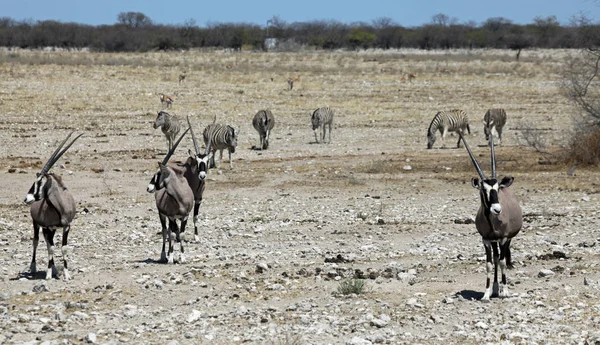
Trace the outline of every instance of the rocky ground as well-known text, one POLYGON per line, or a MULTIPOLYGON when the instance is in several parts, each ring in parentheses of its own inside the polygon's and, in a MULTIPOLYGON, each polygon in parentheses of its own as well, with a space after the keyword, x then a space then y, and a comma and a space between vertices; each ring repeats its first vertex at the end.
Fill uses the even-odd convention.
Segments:
MULTIPOLYGON (((572 110, 557 91, 561 58, 548 51, 525 52, 518 63, 504 52, 428 54, 414 51, 394 54, 322 53, 274 54, 169 53, 119 55, 80 53, 2 52, 0 70, 8 77, 0 81, 1 180, 5 182, 0 197, 0 343, 15 344, 131 343, 206 344, 510 344, 600 344, 600 213, 599 209, 600 175, 597 168, 576 168, 574 176, 567 175, 568 166, 558 163, 561 147, 567 143, 572 110), (178 94, 171 112, 192 118, 197 133, 216 116, 240 129, 239 145, 230 171, 226 156, 220 169, 211 169, 201 213, 199 241, 193 240, 191 224, 187 229, 186 264, 169 265, 158 262, 162 242, 154 198, 144 190, 166 148, 161 132, 152 129, 160 92, 178 94), (505 106, 509 117, 503 145, 497 149, 499 175, 515 175, 514 189, 524 210, 524 228, 512 244, 516 268, 508 273, 511 297, 481 302, 485 285, 485 253, 473 221, 480 200, 469 179, 476 176, 464 148, 455 149, 456 136, 448 137, 448 149, 426 150, 426 129, 436 110, 462 107, 471 115, 473 134, 467 137, 485 170, 490 164, 480 122, 487 107, 505 106), (56 145, 72 130, 86 133, 55 166, 76 199, 78 212, 69 237, 71 281, 62 281, 60 259, 56 279, 45 281, 46 249, 42 242, 38 250, 38 274, 29 274, 33 236, 29 210, 22 200, 39 170, 56 145), (309 125, 310 110, 328 104, 337 111, 331 144, 315 144, 309 125), (269 150, 257 152, 258 137, 252 128, 251 117, 262 107, 274 110, 276 125, 269 150), (524 142, 522 128, 529 126, 541 134, 549 153, 539 153, 524 142), (365 282, 364 293, 343 295, 338 291, 354 278, 365 282), (293 90, 287 91, 286 77, 301 75, 293 90), (401 80, 408 71, 418 75, 412 83, 401 80), (188 70, 186 82, 178 86, 177 75, 188 70)), ((173 158, 183 160, 192 143, 187 141, 173 158)))

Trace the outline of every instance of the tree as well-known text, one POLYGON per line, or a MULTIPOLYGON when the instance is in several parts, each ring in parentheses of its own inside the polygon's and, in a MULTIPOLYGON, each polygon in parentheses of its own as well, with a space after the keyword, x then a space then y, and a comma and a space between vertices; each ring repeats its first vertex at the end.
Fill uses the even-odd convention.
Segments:
POLYGON ((123 25, 133 28, 139 28, 153 25, 151 19, 144 14, 139 12, 120 12, 117 17, 117 23, 123 25))

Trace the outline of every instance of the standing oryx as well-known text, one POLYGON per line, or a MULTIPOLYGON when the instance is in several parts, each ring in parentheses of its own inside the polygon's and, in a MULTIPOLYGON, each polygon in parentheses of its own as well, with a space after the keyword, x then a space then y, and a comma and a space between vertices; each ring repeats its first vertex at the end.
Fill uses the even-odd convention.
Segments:
POLYGON ((164 111, 159 111, 152 128, 156 129, 160 127, 167 140, 168 150, 172 149, 173 142, 181 129, 181 125, 178 117, 170 114, 164 111))
POLYGON ((158 163, 159 167, 159 171, 155 174, 147 188, 148 193, 154 193, 156 204, 161 222, 163 242, 161 254, 161 261, 167 261, 168 264, 174 262, 173 254, 172 233, 175 232, 176 236, 176 240, 180 242, 181 255, 179 262, 181 263, 185 262, 184 251, 184 239, 181 235, 185 230, 186 223, 194 204, 194 196, 190 186, 184 176, 185 171, 182 167, 166 165, 169 159, 185 135, 189 131, 189 127, 181 136, 169 151, 162 162, 158 163), (165 247, 167 236, 169 241, 168 258, 166 254, 165 247), (182 226, 178 227, 175 220, 180 220, 182 226), (169 228, 166 227, 166 218, 169 218, 169 228))
POLYGON ((485 113, 483 121, 484 127, 484 131, 486 139, 489 142, 490 133, 495 130, 498 135, 498 145, 501 145, 502 139, 502 131, 507 119, 506 111, 502 108, 494 108, 490 109, 485 113))
MULTIPOLYGON (((470 135, 470 130, 469 121, 466 113, 462 110, 455 109, 450 111, 440 111, 433 118, 427 131, 427 137, 428 141, 427 145, 427 149, 431 149, 436 140, 436 131, 441 132, 442 142, 442 148, 445 148, 445 138, 448 132, 459 132, 466 129, 470 135)), ((457 143, 457 148, 460 147, 460 136, 457 143)))
POLYGON ((328 107, 322 107, 317 109, 312 113, 311 118, 312 128, 315 135, 315 139, 316 143, 320 143, 319 142, 317 134, 317 130, 320 126, 322 129, 322 139, 321 143, 325 141, 326 130, 326 126, 330 127, 329 128, 329 143, 331 143, 331 133, 334 115, 334 111, 328 107))
POLYGON ((76 212, 74 198, 63 182, 60 176, 54 174, 49 171, 60 158, 83 133, 76 136, 64 149, 60 150, 73 133, 72 131, 63 141, 51 156, 37 176, 36 180, 31 187, 25 198, 24 202, 30 206, 30 212, 33 222, 34 233, 33 246, 33 254, 30 266, 30 271, 33 275, 36 271, 36 251, 39 240, 39 229, 42 228, 44 238, 47 245, 49 260, 46 275, 46 279, 51 279, 53 274, 56 270, 54 262, 54 254, 55 250, 54 239, 56 228, 63 227, 62 242, 61 248, 64 266, 63 275, 65 280, 69 280, 70 276, 68 270, 67 260, 69 248, 67 241, 71 223, 74 218, 76 212))
POLYGON ((270 133, 273 128, 275 123, 273 113, 269 110, 259 110, 255 115, 252 122, 255 130, 259 133, 260 141, 260 146, 262 150, 267 150, 269 143, 269 137, 270 133))
POLYGON ((238 132, 233 127, 226 125, 216 124, 216 115, 213 124, 206 126, 203 132, 203 138, 206 147, 210 146, 213 153, 211 160, 211 167, 215 167, 220 168, 220 164, 222 160, 222 154, 224 149, 227 149, 229 154, 229 159, 230 169, 232 169, 232 161, 231 154, 234 153, 237 146, 237 138, 238 132), (219 166, 216 166, 215 159, 216 150, 220 150, 219 166))
POLYGON ((481 203, 476 218, 476 227, 482 238, 486 253, 486 269, 487 273, 486 290, 482 300, 489 301, 491 294, 498 295, 498 264, 500 264, 502 284, 499 293, 501 297, 509 297, 506 281, 505 269, 512 268, 510 249, 511 239, 517 235, 521 229, 523 221, 521 208, 511 188, 514 177, 505 177, 499 182, 496 176, 496 164, 493 138, 493 134, 490 135, 491 159, 491 179, 486 178, 463 136, 460 130, 458 135, 463 141, 471 159, 481 179, 472 178, 472 186, 479 190, 481 203), (493 292, 490 283, 492 271, 492 255, 493 253, 494 277, 493 292))

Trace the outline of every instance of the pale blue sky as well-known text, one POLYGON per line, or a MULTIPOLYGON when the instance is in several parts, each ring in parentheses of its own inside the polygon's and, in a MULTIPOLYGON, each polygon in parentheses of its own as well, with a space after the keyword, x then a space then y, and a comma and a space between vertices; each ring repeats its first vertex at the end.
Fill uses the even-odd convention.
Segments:
POLYGON ((473 21, 480 23, 491 17, 504 17, 518 24, 532 23, 534 17, 555 15, 562 24, 568 24, 571 17, 583 13, 596 22, 600 17, 600 1, 596 0, 406 0, 349 0, 345 1, 333 0, 221 0, 203 1, 195 0, 26 0, 0 0, 1 8, 0 17, 9 17, 13 19, 54 20, 95 25, 106 24, 115 24, 118 13, 127 11, 142 12, 158 24, 182 24, 189 19, 194 19, 199 26, 204 26, 209 22, 243 22, 265 25, 267 20, 276 15, 287 22, 303 22, 315 20, 331 19, 346 23, 361 21, 368 22, 379 17, 389 17, 404 27, 418 26, 430 22, 433 15, 440 13, 456 18, 461 22, 473 21))

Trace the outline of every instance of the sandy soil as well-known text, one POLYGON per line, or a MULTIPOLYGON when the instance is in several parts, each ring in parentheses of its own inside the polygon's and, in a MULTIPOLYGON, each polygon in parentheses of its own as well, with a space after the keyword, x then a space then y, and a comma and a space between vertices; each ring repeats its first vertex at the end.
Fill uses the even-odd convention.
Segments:
MULTIPOLYGON (((323 52, 285 53, 161 53, 124 55, 17 51, 1 53, 0 179, 4 182, 0 198, 0 343, 138 343, 223 344, 520 343, 535 344, 600 342, 599 210, 600 174, 596 168, 577 168, 574 176, 567 176, 568 165, 553 163, 569 139, 573 110, 559 93, 560 67, 567 52, 541 51, 524 52, 519 63, 504 51, 432 53, 413 51, 390 53, 323 52), (165 151, 165 137, 151 126, 160 107, 159 92, 177 97, 169 112, 190 117, 198 134, 217 115, 218 121, 239 128, 239 145, 230 171, 226 153, 220 170, 211 170, 201 211, 201 237, 196 243, 186 230, 188 264, 159 264, 162 237, 154 199, 145 189, 165 151), (505 107, 509 118, 502 146, 497 149, 498 174, 515 176, 514 188, 524 211, 524 229, 513 242, 514 270, 509 271, 510 298, 481 303, 485 281, 484 250, 472 220, 480 203, 469 179, 476 176, 464 148, 455 149, 456 136, 448 136, 447 149, 426 149, 426 129, 438 110, 461 108, 470 115, 473 133, 467 137, 483 167, 489 172, 489 155, 482 132, 482 116, 489 107, 505 107), (59 142, 72 130, 86 133, 54 167, 75 196, 78 212, 70 233, 72 281, 44 280, 47 255, 43 243, 38 250, 38 275, 29 275, 32 229, 28 208, 22 201, 36 174, 59 142), (336 110, 332 144, 315 144, 310 125, 310 111, 325 104, 336 110), (258 136, 250 122, 255 112, 266 107, 274 112, 276 123, 269 150, 257 152, 258 136), (550 152, 543 155, 526 145, 521 128, 535 128, 550 152), (345 296, 336 293, 342 283, 352 278, 366 278, 366 292, 345 296), (301 76, 289 92, 286 79, 301 76), (188 78, 178 86, 178 74, 185 70, 188 78), (402 79, 410 72, 418 75, 412 83, 402 79)), ((193 144, 186 139, 173 159, 184 160, 193 144)))

